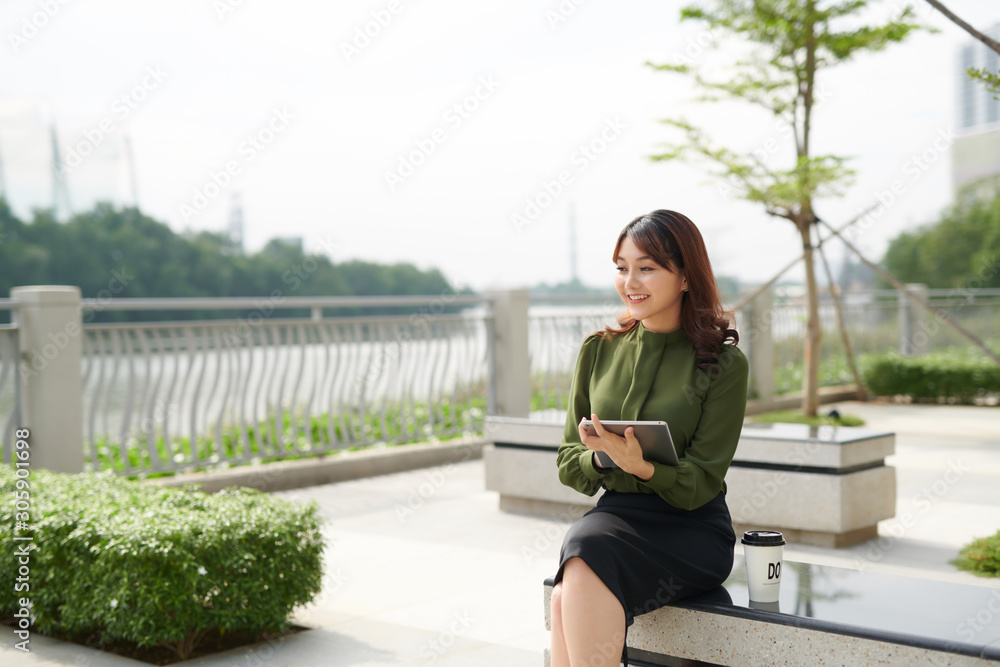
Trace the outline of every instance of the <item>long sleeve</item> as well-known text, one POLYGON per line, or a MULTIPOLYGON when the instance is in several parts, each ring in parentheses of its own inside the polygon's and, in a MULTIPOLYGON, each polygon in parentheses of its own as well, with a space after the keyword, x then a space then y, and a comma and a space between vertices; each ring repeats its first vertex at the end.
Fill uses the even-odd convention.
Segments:
POLYGON ((557 451, 557 463, 560 482, 590 496, 594 495, 601 487, 605 474, 598 471, 593 464, 592 452, 580 441, 578 426, 581 419, 590 416, 590 393, 589 389, 596 350, 599 340, 595 335, 591 335, 584 341, 579 352, 570 388, 566 420, 562 442, 557 451))
MULTIPOLYGON (((721 372, 710 384, 701 407, 701 415, 694 433, 677 467, 653 462, 654 474, 647 482, 637 481, 640 486, 648 488, 676 507, 689 510, 699 507, 725 489, 724 478, 735 454, 745 416, 748 382, 748 362, 744 354, 736 347, 727 344, 720 352, 719 363, 721 372)), ((692 402, 696 398, 689 393, 692 402)))

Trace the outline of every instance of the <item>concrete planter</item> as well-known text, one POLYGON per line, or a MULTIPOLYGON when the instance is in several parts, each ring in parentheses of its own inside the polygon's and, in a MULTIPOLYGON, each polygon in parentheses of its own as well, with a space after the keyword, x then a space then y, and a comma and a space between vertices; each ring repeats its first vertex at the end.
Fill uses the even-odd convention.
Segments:
MULTIPOLYGON (((842 548, 877 536, 877 522, 894 516, 896 497, 895 469, 884 464, 885 457, 894 453, 894 433, 851 427, 809 427, 804 425, 745 423, 734 461, 727 476, 727 498, 736 531, 764 528, 782 530, 789 542, 842 548)), ((484 449, 487 489, 499 492, 501 510, 571 519, 592 508, 600 494, 590 498, 560 484, 556 471, 556 451, 562 438, 562 422, 540 422, 522 418, 488 417, 486 430, 493 442, 484 449)))

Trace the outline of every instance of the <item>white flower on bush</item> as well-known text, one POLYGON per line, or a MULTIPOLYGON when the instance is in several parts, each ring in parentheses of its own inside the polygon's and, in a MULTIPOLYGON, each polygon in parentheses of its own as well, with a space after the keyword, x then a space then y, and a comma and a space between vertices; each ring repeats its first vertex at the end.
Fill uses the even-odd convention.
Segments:
POLYGON ((207 570, 203 566, 199 566, 197 571, 199 575, 203 575, 207 574, 207 570))
POLYGON ((111 608, 115 609, 118 605, 118 600, 116 599, 112 599, 109 604, 110 604, 111 608))

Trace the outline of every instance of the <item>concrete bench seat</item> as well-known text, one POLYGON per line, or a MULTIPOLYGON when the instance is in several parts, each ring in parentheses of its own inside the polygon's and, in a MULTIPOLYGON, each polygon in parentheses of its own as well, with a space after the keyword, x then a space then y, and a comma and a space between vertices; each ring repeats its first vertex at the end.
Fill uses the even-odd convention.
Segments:
MULTIPOLYGON (((844 547, 877 537, 877 522, 894 517, 896 502, 896 470, 884 462, 895 450, 895 436, 892 432, 856 427, 813 427, 797 424, 745 423, 733 462, 726 476, 728 504, 737 533, 754 528, 780 529, 789 542, 826 547, 844 547)), ((501 510, 570 519, 593 507, 601 493, 589 498, 561 484, 556 473, 556 452, 563 435, 563 419, 546 420, 489 416, 486 421, 491 443, 484 451, 487 489, 499 492, 501 510)))
MULTIPOLYGON (((737 556, 732 574, 720 589, 637 616, 628 631, 629 661, 637 665, 686 666, 717 665, 789 665, 807 667, 818 665, 846 665, 864 667, 871 665, 977 667, 1000 666, 1000 589, 787 561, 783 567, 780 600, 773 605, 755 605, 749 602, 742 556, 737 556)), ((553 581, 544 581, 545 624, 551 630, 549 605, 553 581)), ((543 664, 549 665, 547 649, 543 664)))

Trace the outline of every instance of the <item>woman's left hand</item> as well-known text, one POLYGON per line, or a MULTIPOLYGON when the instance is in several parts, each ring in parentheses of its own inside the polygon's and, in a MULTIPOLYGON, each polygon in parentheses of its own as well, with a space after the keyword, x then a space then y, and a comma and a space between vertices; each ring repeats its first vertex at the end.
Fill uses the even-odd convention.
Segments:
POLYGON ((589 434, 581 424, 578 428, 580 433, 581 441, 590 450, 604 452, 624 471, 637 477, 642 481, 649 481, 655 471, 652 464, 644 459, 642 450, 631 426, 626 428, 624 437, 620 436, 605 429, 595 413, 591 417, 596 435, 589 434))

